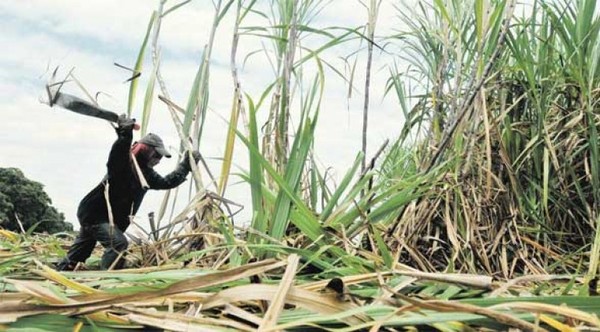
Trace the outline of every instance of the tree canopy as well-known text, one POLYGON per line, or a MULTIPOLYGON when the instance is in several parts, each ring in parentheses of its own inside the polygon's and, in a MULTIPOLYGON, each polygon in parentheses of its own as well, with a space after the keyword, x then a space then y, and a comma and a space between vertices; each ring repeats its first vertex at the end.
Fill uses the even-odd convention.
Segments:
POLYGON ((41 183, 30 180, 26 178, 22 171, 16 168, 0 168, 0 227, 11 230, 20 231, 19 220, 22 225, 24 230, 27 230, 39 222, 35 229, 36 232, 44 232, 53 233, 63 231, 70 231, 74 227, 69 223, 65 222, 64 214, 59 212, 56 208, 51 205, 52 201, 44 190, 41 183))

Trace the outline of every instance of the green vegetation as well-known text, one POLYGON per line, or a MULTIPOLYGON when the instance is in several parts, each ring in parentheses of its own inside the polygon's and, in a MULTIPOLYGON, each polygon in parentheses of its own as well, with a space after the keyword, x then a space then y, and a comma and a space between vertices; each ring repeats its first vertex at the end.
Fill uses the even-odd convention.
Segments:
MULTIPOLYGON (((594 15, 596 0, 533 1, 531 6, 518 7, 515 0, 437 0, 398 10, 398 20, 409 27, 393 36, 372 36, 379 3, 372 0, 365 17, 371 27, 310 28, 324 1, 278 0, 264 13, 255 1, 215 1, 214 25, 185 108, 171 99, 160 71, 158 53, 160 24, 174 10, 185 10, 187 1, 167 8, 164 0, 152 18, 139 56, 153 55, 152 79, 146 90, 143 127, 147 126, 156 83, 181 138, 182 149, 199 145, 210 95, 209 76, 214 32, 227 14, 236 17, 230 62, 234 93, 222 168, 214 190, 203 183, 205 168, 194 168, 195 192, 186 210, 174 217, 167 213, 176 195, 167 195, 151 233, 138 235, 128 257, 132 270, 58 273, 46 267, 62 253, 61 240, 2 231, 0 238, 2 303, 0 317, 9 330, 32 326, 47 330, 70 328, 85 330, 152 327, 171 330, 305 330, 309 328, 343 331, 415 328, 431 328, 443 331, 486 330, 570 330, 600 328, 597 286, 600 251, 600 170, 598 166, 598 137, 600 106, 600 19, 594 15), (407 121, 397 140, 368 157, 360 151, 336 187, 331 186, 327 173, 318 168, 312 151, 327 75, 343 75, 323 51, 347 46, 355 40, 390 49, 390 76, 385 94, 396 97, 407 121), (248 96, 237 73, 237 43, 239 38, 261 38, 276 75, 259 96, 248 96), (235 207, 225 196, 236 139, 242 143, 250 157, 249 167, 240 177, 249 185, 252 198, 252 221, 250 227, 235 229, 229 221, 235 207), (265 26, 244 26, 248 14, 265 18, 265 26), (309 49, 311 36, 322 43, 309 49), (266 114, 267 123, 259 123, 257 114, 266 114)), ((345 81, 360 87, 351 74, 345 81)), ((132 82, 130 104, 137 87, 132 82)), ((355 50, 354 57, 372 50, 355 50)))
POLYGON ((0 227, 10 230, 17 231, 30 231, 54 233, 73 230, 72 224, 66 223, 63 214, 58 212, 52 205, 51 200, 44 190, 42 184, 28 179, 25 176, 19 169, 13 168, 0 168, 0 227))
POLYGON ((428 93, 419 98, 417 105, 406 114, 409 119, 403 133, 422 130, 432 123, 432 134, 426 136, 417 153, 425 171, 441 165, 444 169, 443 180, 428 187, 427 199, 419 200, 412 211, 405 211, 394 230, 397 237, 403 239, 400 251, 413 252, 408 259, 427 269, 440 269, 452 263, 457 270, 512 276, 516 273, 596 273, 598 244, 594 237, 599 217, 598 182, 598 124, 600 73, 598 62, 600 55, 600 19, 593 17, 596 1, 548 2, 539 0, 527 9, 532 14, 521 17, 511 17, 515 3, 511 1, 474 1, 475 8, 457 3, 447 6, 422 7, 421 19, 405 18, 414 32, 409 40, 412 59, 425 58, 425 62, 412 61, 416 69, 395 75, 392 85, 396 91, 402 91, 403 77, 414 76, 428 93), (401 248, 410 247, 429 250, 406 251, 401 248), (430 240, 422 241, 423 234, 431 234, 430 240), (428 11, 434 19, 423 19, 428 11))

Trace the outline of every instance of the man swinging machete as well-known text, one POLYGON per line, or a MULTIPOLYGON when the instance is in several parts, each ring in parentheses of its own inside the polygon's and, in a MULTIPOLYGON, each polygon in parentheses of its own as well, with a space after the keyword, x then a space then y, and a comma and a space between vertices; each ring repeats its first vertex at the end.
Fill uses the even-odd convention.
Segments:
POLYGON ((200 157, 199 151, 186 152, 186 156, 171 173, 163 177, 153 169, 163 157, 170 158, 171 154, 165 147, 162 140, 158 135, 150 133, 132 144, 134 129, 139 129, 139 125, 124 114, 120 115, 100 108, 72 95, 60 92, 54 86, 48 85, 47 89, 50 107, 56 105, 75 112, 108 120, 115 123, 117 138, 113 144, 108 157, 106 174, 102 181, 83 198, 78 207, 77 216, 81 227, 79 233, 64 259, 56 265, 56 270, 74 270, 79 262, 84 262, 90 256, 97 241, 105 248, 100 264, 102 269, 120 269, 124 267, 124 254, 129 244, 124 234, 130 223, 130 219, 137 212, 148 189, 158 190, 175 188, 186 180, 186 176, 191 171, 190 154, 196 164, 200 157))

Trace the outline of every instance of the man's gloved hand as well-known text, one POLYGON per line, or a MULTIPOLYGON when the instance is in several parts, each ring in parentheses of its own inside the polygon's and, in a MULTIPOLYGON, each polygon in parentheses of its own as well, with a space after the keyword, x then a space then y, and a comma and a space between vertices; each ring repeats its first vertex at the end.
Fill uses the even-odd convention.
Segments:
POLYGON ((194 162, 197 163, 198 163, 201 157, 200 153, 198 152, 200 151, 192 151, 192 157, 194 158, 194 162))
POLYGON ((128 131, 132 131, 136 126, 135 119, 128 118, 125 112, 118 117, 117 123, 118 127, 119 130, 128 131))
MULTIPOLYGON (((185 155, 185 157, 182 162, 183 166, 188 170, 191 171, 190 158, 190 151, 188 150, 186 150, 185 155)), ((193 162, 197 164, 200 159, 201 155, 200 155, 199 151, 192 151, 191 155, 194 160, 195 161, 193 162)))

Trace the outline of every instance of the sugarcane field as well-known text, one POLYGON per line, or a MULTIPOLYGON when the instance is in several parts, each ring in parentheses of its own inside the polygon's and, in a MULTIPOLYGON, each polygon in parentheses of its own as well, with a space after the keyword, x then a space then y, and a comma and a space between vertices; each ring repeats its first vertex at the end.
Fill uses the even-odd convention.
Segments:
POLYGON ((0 331, 337 331, 600 331, 600 3, 593 0, 58 0, 10 1, 0 3, 5 51, 0 57, 0 134, 0 331))

